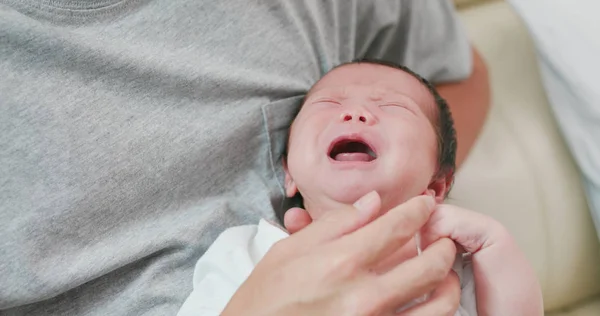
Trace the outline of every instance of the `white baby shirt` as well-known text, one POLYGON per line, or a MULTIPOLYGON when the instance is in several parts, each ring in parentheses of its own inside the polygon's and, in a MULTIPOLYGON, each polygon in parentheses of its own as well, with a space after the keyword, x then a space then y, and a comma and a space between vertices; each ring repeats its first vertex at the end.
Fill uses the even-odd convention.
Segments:
MULTIPOLYGON (((233 227, 226 230, 221 234, 198 261, 195 267, 193 279, 193 289, 176 316, 198 316, 219 315, 236 291, 249 275, 260 260, 276 242, 289 236, 288 233, 264 220, 261 220, 258 225, 249 225, 233 227)), ((458 274, 461 281, 462 294, 460 307, 455 316, 466 316, 477 315, 473 276, 470 262, 464 261, 458 256, 452 269, 458 274)))

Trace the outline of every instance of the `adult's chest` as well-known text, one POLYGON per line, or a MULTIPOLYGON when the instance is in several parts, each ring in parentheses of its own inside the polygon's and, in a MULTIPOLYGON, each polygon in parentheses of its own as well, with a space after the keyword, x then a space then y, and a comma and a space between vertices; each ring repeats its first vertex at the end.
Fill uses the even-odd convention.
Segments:
MULTIPOLYGON (((298 29, 276 13, 265 15, 261 6, 250 6, 251 10, 237 10, 217 3, 153 1, 123 16, 84 25, 55 24, 15 12, 4 13, 0 33, 10 40, 2 46, 0 89, 2 113, 0 117, 2 179, 0 190, 2 215, 15 231, 5 231, 16 244, 23 242, 19 236, 30 238, 26 231, 37 230, 41 239, 51 235, 81 243, 96 242, 118 231, 123 232, 144 217, 153 216, 155 222, 178 210, 189 209, 230 192, 269 194, 270 183, 274 176, 274 146, 282 148, 286 128, 303 94, 320 75, 319 57, 311 43, 298 38, 298 29), (251 181, 239 177, 253 173, 251 181)), ((173 232, 178 228, 162 227, 173 232)))
POLYGON ((54 25, 25 16, 11 15, 4 23, 10 26, 10 41, 2 60, 3 69, 10 75, 2 79, 4 142, 9 150, 4 158, 13 166, 9 177, 25 186, 38 186, 40 197, 77 190, 100 192, 112 184, 126 190, 139 190, 142 181, 156 181, 169 176, 169 183, 226 177, 231 165, 249 166, 266 142, 269 130, 264 111, 272 103, 288 99, 275 115, 293 111, 299 96, 320 76, 319 53, 301 26, 295 25, 285 7, 270 8, 261 3, 237 9, 232 4, 193 1, 173 3, 153 1, 124 16, 98 24, 78 25, 54 25))

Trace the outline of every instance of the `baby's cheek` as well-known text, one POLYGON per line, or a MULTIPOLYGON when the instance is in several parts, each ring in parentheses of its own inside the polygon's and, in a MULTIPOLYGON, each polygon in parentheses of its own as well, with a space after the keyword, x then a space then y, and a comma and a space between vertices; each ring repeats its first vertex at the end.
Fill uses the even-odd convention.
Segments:
POLYGON ((428 183, 437 170, 438 158, 437 150, 437 145, 423 141, 422 143, 414 145, 410 151, 408 151, 407 163, 407 172, 410 172, 413 178, 412 181, 416 181, 415 184, 423 182, 424 181, 428 183))

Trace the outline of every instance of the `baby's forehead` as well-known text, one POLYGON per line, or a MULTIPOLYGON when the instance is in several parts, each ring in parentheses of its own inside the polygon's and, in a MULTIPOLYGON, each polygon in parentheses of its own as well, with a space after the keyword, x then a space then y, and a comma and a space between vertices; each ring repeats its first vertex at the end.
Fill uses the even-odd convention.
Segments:
POLYGON ((311 87, 306 97, 306 100, 316 97, 329 97, 342 99, 352 96, 357 96, 377 100, 378 98, 403 97, 411 99, 421 107, 428 112, 436 111, 435 98, 427 86, 412 74, 401 69, 379 64, 369 63, 352 63, 340 66, 330 71, 311 87))

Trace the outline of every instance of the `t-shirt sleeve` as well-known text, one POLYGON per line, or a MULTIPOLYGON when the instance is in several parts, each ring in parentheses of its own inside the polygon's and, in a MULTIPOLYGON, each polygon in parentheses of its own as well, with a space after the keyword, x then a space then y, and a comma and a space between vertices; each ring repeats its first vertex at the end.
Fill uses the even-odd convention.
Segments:
POLYGON ((378 2, 379 8, 373 8, 374 19, 387 19, 390 12, 395 12, 396 24, 383 25, 372 40, 367 42, 367 46, 357 50, 363 57, 378 58, 405 65, 434 83, 450 82, 465 79, 469 76, 472 70, 472 53, 467 35, 451 0, 400 0, 398 6, 388 2, 389 7, 384 7, 384 3, 378 2), (388 10, 394 7, 399 10, 388 10))

